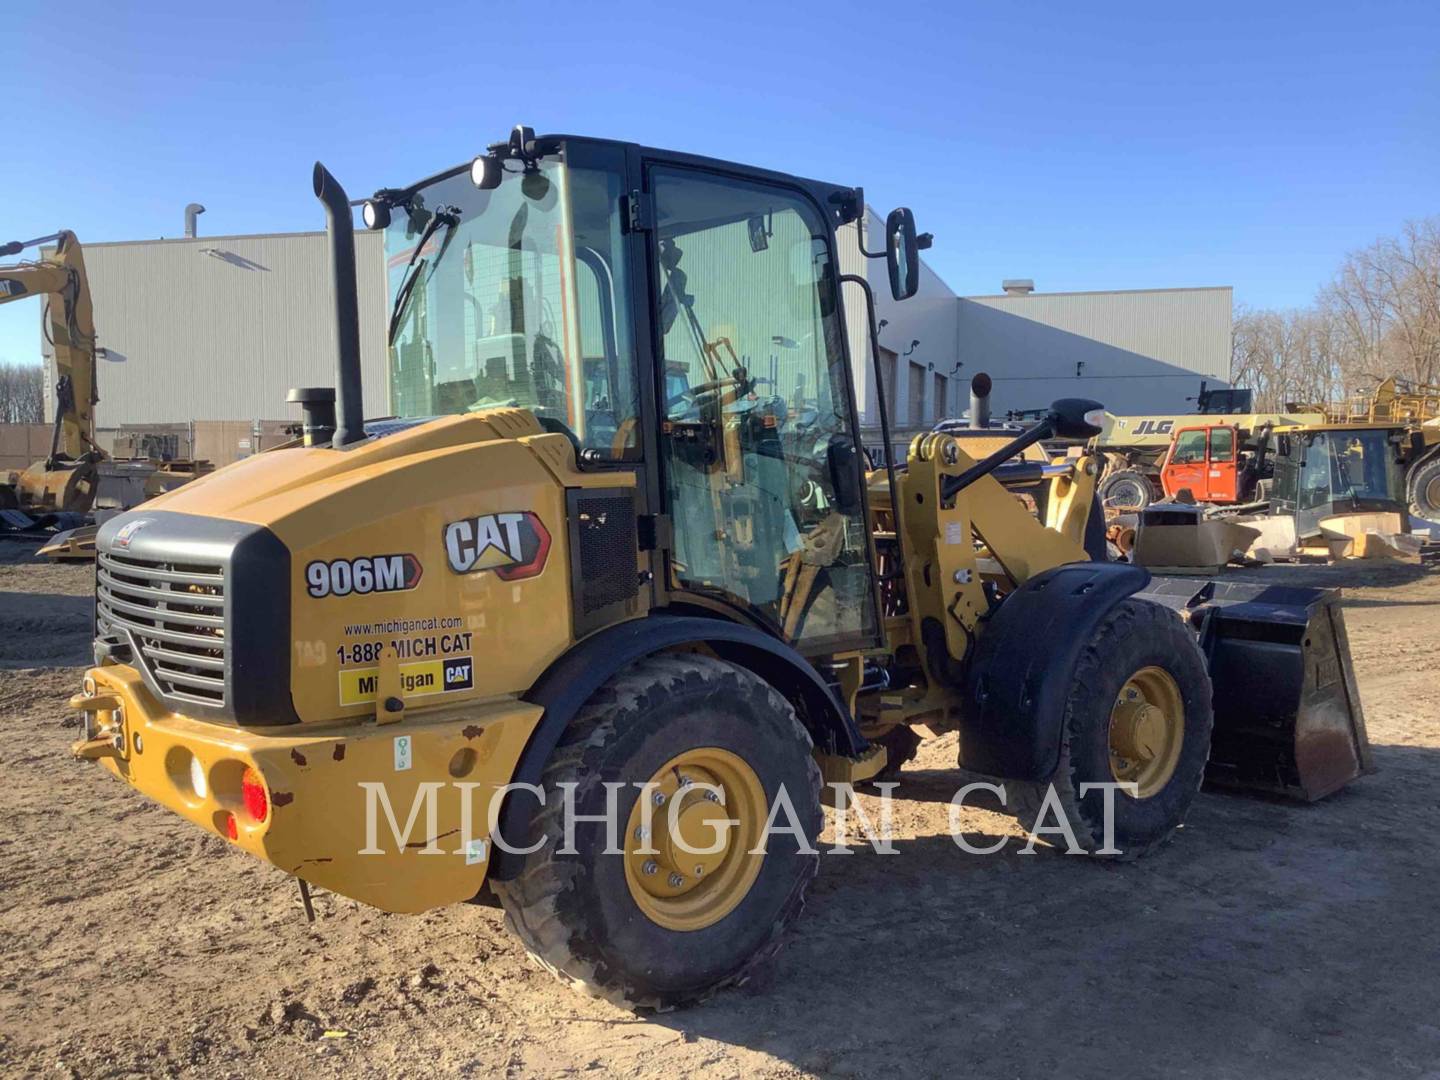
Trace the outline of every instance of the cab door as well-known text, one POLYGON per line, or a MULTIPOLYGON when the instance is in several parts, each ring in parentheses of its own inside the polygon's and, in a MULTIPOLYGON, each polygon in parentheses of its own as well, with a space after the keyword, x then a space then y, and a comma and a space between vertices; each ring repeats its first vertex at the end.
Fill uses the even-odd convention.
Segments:
POLYGON ((1238 502, 1237 429, 1230 426, 1214 426, 1209 431, 1206 477, 1207 495, 1203 501, 1221 504, 1228 504, 1238 502))
POLYGON ((1209 501, 1207 426, 1179 429, 1173 436, 1169 453, 1161 474, 1162 487, 1168 497, 1174 498, 1183 490, 1189 490, 1195 499, 1200 502, 1209 501))
POLYGON ((660 354, 659 453, 673 536, 666 567, 667 589, 765 627, 809 655, 872 646, 879 637, 876 584, 865 515, 863 479, 830 222, 821 207, 804 191, 754 178, 655 163, 646 172, 654 213, 651 247, 652 308, 660 354))

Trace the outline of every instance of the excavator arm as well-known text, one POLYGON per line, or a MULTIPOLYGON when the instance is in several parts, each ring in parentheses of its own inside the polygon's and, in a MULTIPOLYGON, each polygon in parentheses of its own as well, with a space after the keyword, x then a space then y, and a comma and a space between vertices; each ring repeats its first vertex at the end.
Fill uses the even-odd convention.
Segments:
POLYGON ((72 231, 64 230, 49 236, 0 246, 0 255, 14 254, 27 247, 55 241, 55 252, 38 260, 0 267, 0 305, 32 296, 43 296, 48 304, 46 331, 54 350, 58 391, 56 404, 58 436, 50 458, 77 460, 101 453, 93 438, 96 391, 96 338, 92 301, 80 243, 72 231))
POLYGON ((21 474, 18 485, 21 505, 44 509, 87 510, 93 497, 95 465, 106 456, 94 440, 94 407, 98 400, 96 380, 97 345, 92 300, 80 242, 71 231, 63 230, 47 236, 0 245, 0 256, 14 255, 31 246, 55 242, 55 251, 36 260, 0 266, 0 305, 38 295, 46 301, 45 331, 55 356, 56 374, 55 431, 49 456, 21 474))

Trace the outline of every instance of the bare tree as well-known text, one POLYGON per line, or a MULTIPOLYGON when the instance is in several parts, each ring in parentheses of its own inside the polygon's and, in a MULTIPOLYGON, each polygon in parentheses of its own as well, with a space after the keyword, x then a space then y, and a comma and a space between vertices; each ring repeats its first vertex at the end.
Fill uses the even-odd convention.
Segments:
POLYGON ((43 388, 44 368, 37 365, 25 365, 0 362, 0 422, 11 423, 42 423, 44 418, 43 388))
POLYGON ((1393 375, 1421 383, 1435 383, 1440 376, 1440 217, 1407 223, 1400 236, 1380 240, 1347 256, 1334 280, 1321 291, 1318 306, 1333 313, 1344 332, 1346 388, 1353 390, 1393 375))
POLYGON ((1241 308, 1235 313, 1232 340, 1231 382, 1254 389, 1258 410, 1277 411, 1292 402, 1313 403, 1336 400, 1393 375, 1418 383, 1440 383, 1440 221, 1439 217, 1407 223, 1399 237, 1384 238, 1346 256, 1333 280, 1321 289, 1312 308, 1290 311, 1241 308))

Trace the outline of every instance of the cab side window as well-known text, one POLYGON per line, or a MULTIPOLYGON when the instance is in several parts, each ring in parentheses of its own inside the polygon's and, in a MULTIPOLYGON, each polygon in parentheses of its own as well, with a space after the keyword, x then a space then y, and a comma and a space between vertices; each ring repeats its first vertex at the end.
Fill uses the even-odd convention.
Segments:
POLYGON ((1210 461, 1215 462, 1230 462, 1234 460, 1234 433, 1233 429, 1226 427, 1211 428, 1210 439, 1210 461))
POLYGON ((1202 430, 1188 430, 1180 433, 1177 439, 1173 456, 1171 461, 1176 464, 1203 463, 1206 457, 1206 432, 1202 430))

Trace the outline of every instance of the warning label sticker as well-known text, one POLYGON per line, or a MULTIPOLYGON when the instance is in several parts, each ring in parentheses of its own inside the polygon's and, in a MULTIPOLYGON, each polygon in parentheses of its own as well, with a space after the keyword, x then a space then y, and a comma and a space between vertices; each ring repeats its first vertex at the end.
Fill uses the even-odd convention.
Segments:
MULTIPOLYGON (((399 664, 400 689, 406 698, 472 689, 474 684, 473 660, 469 655, 399 664)), ((378 698, 379 667, 349 668, 339 672, 339 700, 341 705, 355 705, 373 702, 378 698)))

